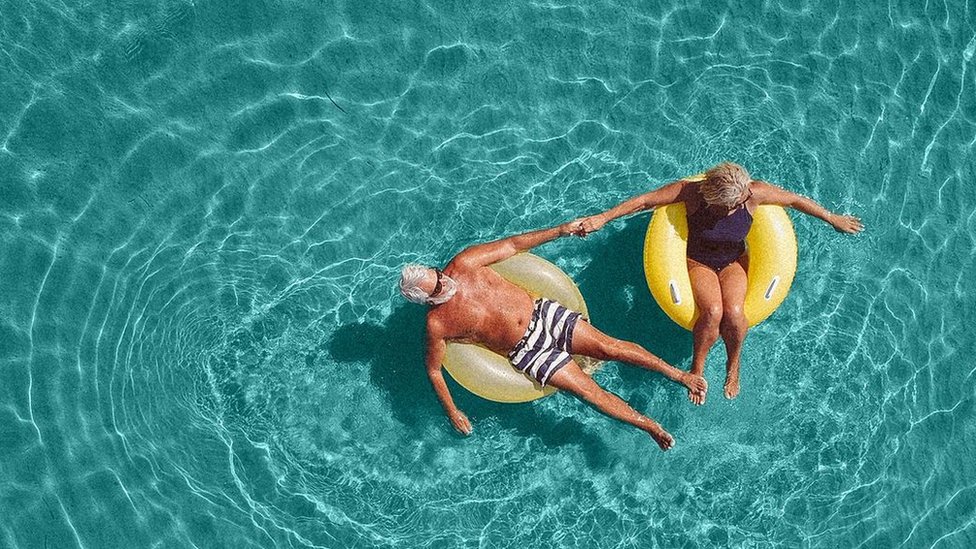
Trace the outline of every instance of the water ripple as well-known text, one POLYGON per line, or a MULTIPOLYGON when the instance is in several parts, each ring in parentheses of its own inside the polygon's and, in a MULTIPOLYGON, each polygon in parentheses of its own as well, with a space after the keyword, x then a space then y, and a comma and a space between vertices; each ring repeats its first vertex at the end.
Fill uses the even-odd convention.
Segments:
MULTIPOLYGON (((593 546, 963 546, 974 538, 972 475, 974 372, 965 355, 971 347, 976 196, 970 188, 976 107, 971 91, 976 32, 962 5, 889 3, 886 8, 786 1, 731 9, 706 3, 648 6, 538 2, 491 7, 413 2, 391 10, 360 2, 216 4, 175 1, 115 11, 37 2, 0 7, 0 70, 8 83, 0 123, 0 463, 0 544, 7 546, 593 546), (462 440, 450 431, 422 373, 422 313, 395 296, 399 266, 410 261, 440 263, 467 244, 596 212, 634 194, 726 159, 738 160, 759 176, 866 219, 867 233, 847 239, 807 216, 793 216, 801 244, 799 272, 790 298, 745 344, 742 397, 693 409, 674 386, 617 364, 603 369, 596 379, 669 427, 679 440, 674 452, 659 455, 646 439, 562 395, 521 407, 490 404, 454 388, 455 398, 475 421, 475 436, 462 440)), ((644 218, 617 223, 585 241, 557 242, 540 250, 579 280, 596 323, 687 368, 691 340, 663 319, 645 291, 638 257, 644 218)), ((719 349, 708 358, 709 382, 721 387, 722 357, 719 349)))

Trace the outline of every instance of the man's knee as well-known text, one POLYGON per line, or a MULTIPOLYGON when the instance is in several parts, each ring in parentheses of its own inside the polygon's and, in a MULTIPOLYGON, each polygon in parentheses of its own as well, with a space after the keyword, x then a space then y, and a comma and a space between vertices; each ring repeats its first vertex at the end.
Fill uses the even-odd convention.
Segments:
POLYGON ((574 348, 572 352, 579 352, 588 356, 601 360, 608 360, 619 354, 619 341, 594 329, 587 336, 585 342, 578 334, 574 341, 574 348))
POLYGON ((600 356, 594 358, 605 360, 610 360, 621 355, 626 350, 630 343, 607 336, 600 339, 597 343, 597 351, 600 356))
POLYGON ((587 383, 581 382, 574 382, 564 383, 560 388, 572 393, 582 400, 596 404, 601 400, 603 390, 594 382, 587 383))

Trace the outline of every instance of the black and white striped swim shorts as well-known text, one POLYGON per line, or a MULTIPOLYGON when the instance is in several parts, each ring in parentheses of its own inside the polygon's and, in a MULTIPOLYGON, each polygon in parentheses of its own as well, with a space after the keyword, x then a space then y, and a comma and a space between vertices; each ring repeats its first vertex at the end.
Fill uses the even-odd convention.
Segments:
POLYGON ((566 308, 554 301, 542 298, 536 300, 532 317, 522 338, 509 353, 508 358, 515 368, 536 380, 544 387, 552 376, 571 360, 572 338, 576 323, 582 314, 566 308))

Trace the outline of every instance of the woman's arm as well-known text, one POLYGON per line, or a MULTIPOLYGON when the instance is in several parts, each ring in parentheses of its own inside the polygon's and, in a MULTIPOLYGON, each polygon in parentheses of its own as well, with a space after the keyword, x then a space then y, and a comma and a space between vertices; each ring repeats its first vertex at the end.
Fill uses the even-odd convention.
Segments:
POLYGON ((574 234, 581 236, 597 231, 607 223, 621 217, 652 209, 662 205, 674 203, 680 201, 683 194, 691 183, 686 180, 677 180, 647 193, 633 197, 602 213, 578 219, 570 223, 574 234))
POLYGON ((863 230, 863 225, 859 218, 849 215, 841 215, 831 212, 810 198, 796 194, 771 184, 761 181, 753 181, 751 185, 754 199, 760 204, 771 204, 790 207, 808 215, 821 219, 834 227, 836 231, 854 234, 863 230))

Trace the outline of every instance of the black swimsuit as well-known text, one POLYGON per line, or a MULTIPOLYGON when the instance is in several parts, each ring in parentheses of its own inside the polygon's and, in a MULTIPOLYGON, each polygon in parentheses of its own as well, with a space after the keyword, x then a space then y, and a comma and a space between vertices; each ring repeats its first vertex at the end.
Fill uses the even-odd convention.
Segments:
POLYGON ((705 265, 718 272, 737 260, 745 251, 745 238, 751 227, 753 219, 744 202, 730 214, 723 212, 717 213, 706 205, 701 206, 694 212, 687 216, 688 226, 688 234, 687 257, 705 265))

